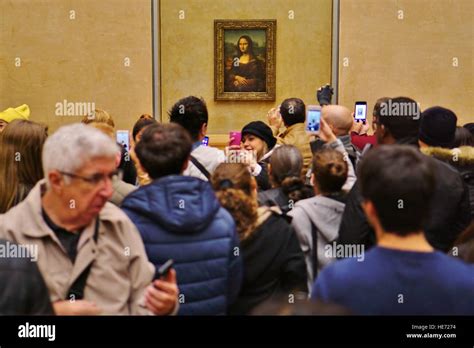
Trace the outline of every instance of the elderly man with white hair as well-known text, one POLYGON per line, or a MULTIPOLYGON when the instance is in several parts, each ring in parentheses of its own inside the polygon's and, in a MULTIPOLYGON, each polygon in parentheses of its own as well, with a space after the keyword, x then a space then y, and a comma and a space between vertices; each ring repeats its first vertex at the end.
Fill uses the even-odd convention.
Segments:
POLYGON ((113 192, 111 180, 116 170, 115 159, 118 149, 114 141, 98 130, 81 124, 73 124, 61 128, 46 140, 43 150, 43 164, 45 178, 36 185, 25 200, 0 217, 0 237, 22 244, 38 246, 37 263, 46 283, 55 312, 60 315, 84 315, 107 314, 138 315, 149 314, 164 315, 176 313, 178 291, 175 271, 171 270, 166 277, 154 280, 154 267, 148 260, 141 237, 135 226, 119 208, 107 202, 113 192))

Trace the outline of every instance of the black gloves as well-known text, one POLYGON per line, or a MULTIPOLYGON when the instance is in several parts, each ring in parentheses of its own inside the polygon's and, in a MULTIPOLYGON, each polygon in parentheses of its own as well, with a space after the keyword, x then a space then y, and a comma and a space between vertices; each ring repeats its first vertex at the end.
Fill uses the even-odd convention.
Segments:
POLYGON ((333 89, 328 83, 324 86, 319 88, 317 92, 317 99, 320 105, 322 106, 331 104, 331 101, 333 93, 333 89))

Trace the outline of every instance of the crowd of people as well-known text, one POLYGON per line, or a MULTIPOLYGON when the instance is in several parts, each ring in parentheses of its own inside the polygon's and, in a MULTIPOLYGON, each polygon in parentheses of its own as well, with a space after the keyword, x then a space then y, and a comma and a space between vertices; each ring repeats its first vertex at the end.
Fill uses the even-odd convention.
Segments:
POLYGON ((371 136, 368 122, 355 122, 352 111, 341 105, 330 105, 331 89, 326 86, 317 93, 322 108, 319 134, 313 135, 305 131, 306 107, 300 98, 289 98, 268 112, 266 122, 258 120, 242 125, 240 146, 231 143, 223 150, 204 143, 211 116, 203 99, 191 96, 178 100, 169 111, 169 122, 159 122, 148 114, 140 115, 131 132, 131 146, 127 149, 116 142, 114 119, 105 110, 96 110, 80 122, 63 126, 50 135, 47 126, 31 121, 28 105, 7 109, 0 114, 0 314, 115 315, 249 315, 253 314, 474 315, 474 122, 461 126, 454 111, 436 105, 421 112, 416 101, 408 97, 380 98, 373 108, 371 136), (171 259, 174 265, 165 273, 161 268, 171 259))

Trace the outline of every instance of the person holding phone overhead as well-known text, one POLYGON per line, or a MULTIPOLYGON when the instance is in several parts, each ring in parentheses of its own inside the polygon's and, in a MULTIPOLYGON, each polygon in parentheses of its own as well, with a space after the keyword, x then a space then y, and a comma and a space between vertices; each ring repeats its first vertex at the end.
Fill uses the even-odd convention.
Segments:
POLYGON ((303 171, 306 172, 310 165, 312 157, 311 149, 309 144, 311 139, 309 134, 305 131, 306 111, 306 107, 303 101, 298 98, 288 98, 283 101, 280 107, 274 108, 269 111, 267 115, 269 124, 273 134, 276 138, 279 145, 292 145, 298 148, 302 154, 303 158, 303 171), (286 129, 281 130, 282 126, 286 129))

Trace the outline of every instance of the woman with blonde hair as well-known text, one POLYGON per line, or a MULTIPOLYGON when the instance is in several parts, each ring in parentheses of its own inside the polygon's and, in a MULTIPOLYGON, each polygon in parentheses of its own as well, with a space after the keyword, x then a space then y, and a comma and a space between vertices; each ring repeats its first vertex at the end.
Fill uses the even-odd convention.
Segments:
POLYGON ((24 199, 33 187, 43 176, 42 157, 41 159, 43 145, 47 137, 47 126, 26 120, 14 120, 6 126, 4 130, 0 135, 0 177, 0 214, 4 213, 24 199))
POLYGON ((241 243, 240 251, 244 261, 244 277, 241 291, 237 299, 230 308, 229 314, 246 315, 257 305, 277 294, 295 295, 299 292, 307 293, 307 285, 305 260, 296 235, 288 221, 276 210, 268 207, 258 207, 257 198, 257 186, 255 178, 250 174, 247 165, 240 163, 222 163, 216 169, 211 179, 211 183, 221 204, 233 216, 241 243))

